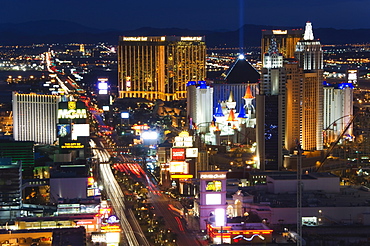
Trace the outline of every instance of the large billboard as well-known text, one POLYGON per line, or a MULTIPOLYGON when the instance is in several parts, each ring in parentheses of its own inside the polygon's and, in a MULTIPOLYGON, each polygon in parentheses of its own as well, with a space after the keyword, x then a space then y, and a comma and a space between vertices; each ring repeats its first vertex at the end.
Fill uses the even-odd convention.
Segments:
POLYGON ((71 125, 69 124, 57 124, 57 137, 60 138, 69 137, 71 134, 71 125))
POLYGON ((171 161, 170 164, 170 173, 188 174, 189 172, 189 166, 187 162, 181 161, 171 161))
MULTIPOLYGON (((73 122, 84 121, 88 118, 85 104, 81 101, 69 101, 67 102, 61 102, 59 103, 58 114, 59 123, 69 123, 73 122)), ((78 122, 81 123, 83 122, 78 122)))
POLYGON ((72 140, 77 140, 77 137, 86 137, 90 136, 90 129, 89 124, 72 124, 72 140))
POLYGON ((198 157, 198 148, 186 148, 186 157, 189 158, 194 158, 198 157))
POLYGON ((185 154, 186 153, 184 148, 171 148, 171 157, 172 155, 171 159, 174 161, 184 161, 186 157, 185 154))

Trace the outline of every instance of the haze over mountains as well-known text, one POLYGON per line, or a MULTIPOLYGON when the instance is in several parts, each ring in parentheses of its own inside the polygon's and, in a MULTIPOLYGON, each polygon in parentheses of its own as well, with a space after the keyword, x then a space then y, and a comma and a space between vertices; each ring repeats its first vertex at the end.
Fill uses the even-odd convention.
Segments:
MULTIPOLYGON (((195 30, 172 28, 157 28, 145 27, 133 30, 120 30, 108 29, 104 30, 87 27, 73 22, 54 20, 46 20, 44 21, 34 21, 15 24, 11 23, 4 24, 0 24, 0 45, 26 45, 38 43, 91 43, 106 42, 112 44, 117 44, 119 36, 157 36, 165 35, 170 36, 174 35, 189 36, 206 36, 207 47, 239 47, 239 30, 229 31, 195 30)), ((322 44, 341 44, 368 43, 370 40, 370 29, 345 29, 323 28, 314 29, 314 37, 319 38, 322 44)), ((304 28, 305 22, 300 27, 268 26, 247 24, 243 26, 244 40, 244 46, 260 46, 261 30, 265 29, 269 30, 274 29, 295 29, 304 28)))

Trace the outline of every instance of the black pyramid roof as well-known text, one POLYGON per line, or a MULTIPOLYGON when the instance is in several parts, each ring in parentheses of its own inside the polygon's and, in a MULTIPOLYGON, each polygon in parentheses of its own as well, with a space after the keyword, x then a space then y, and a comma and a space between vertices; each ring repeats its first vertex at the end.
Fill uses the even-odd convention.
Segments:
POLYGON ((225 82, 228 84, 249 83, 258 83, 260 78, 260 74, 259 73, 247 60, 243 59, 237 59, 234 64, 233 63, 225 73, 226 77, 225 78, 225 82))

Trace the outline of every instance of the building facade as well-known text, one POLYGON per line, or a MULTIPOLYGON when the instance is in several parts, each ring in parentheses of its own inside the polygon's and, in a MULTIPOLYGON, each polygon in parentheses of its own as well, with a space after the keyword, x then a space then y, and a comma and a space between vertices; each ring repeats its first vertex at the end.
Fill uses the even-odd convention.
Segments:
POLYGON ((303 30, 301 29, 295 29, 293 30, 263 30, 262 32, 261 47, 261 52, 262 56, 261 59, 263 62, 263 58, 264 54, 268 53, 269 47, 270 47, 272 38, 275 38, 276 44, 279 51, 283 56, 285 58, 293 58, 295 54, 295 51, 297 42, 301 40, 303 35, 303 30))
POLYGON ((14 92, 12 105, 13 107, 13 130, 14 140, 19 141, 33 141, 37 144, 53 144, 57 139, 56 135, 57 131, 56 132, 57 117, 58 103, 60 100, 60 96, 54 95, 41 95, 32 93, 30 94, 22 94, 14 92))
POLYGON ((13 162, 14 161, 18 161, 21 163, 22 169, 22 178, 26 179, 30 179, 34 178, 34 176, 33 172, 35 164, 34 149, 34 142, 30 141, 1 141, 0 144, 0 156, 4 158, 11 158, 13 162))
POLYGON ((283 153, 285 129, 285 99, 285 89, 286 77, 285 70, 283 66, 283 55, 278 51, 276 42, 272 40, 270 48, 267 54, 264 55, 264 66, 262 70, 262 75, 263 79, 260 84, 260 92, 256 97, 256 106, 257 104, 256 115, 257 151, 258 165, 261 170, 279 170, 283 163, 283 153))
POLYGON ((297 140, 301 141, 302 131, 301 127, 302 121, 302 105, 301 107, 302 99, 303 77, 303 70, 299 66, 298 60, 294 59, 284 59, 284 66, 286 73, 286 116, 285 139, 284 146, 291 154, 296 149, 297 145, 297 140))
MULTIPOLYGON (((343 83, 336 86, 332 86, 328 85, 324 86, 324 112, 323 118, 324 128, 324 144, 329 145, 337 139, 341 134, 349 123, 350 123, 353 116, 353 91, 354 85, 351 83, 343 83)), ((346 134, 350 137, 353 133, 353 126, 351 125, 345 134, 346 134)))
POLYGON ((301 144, 303 149, 311 151, 316 150, 323 150, 323 136, 322 138, 323 123, 323 53, 320 42, 314 39, 311 22, 307 22, 303 39, 298 42, 296 48, 296 57, 299 62, 300 66, 303 70, 302 111, 302 139, 301 144))
POLYGON ((206 52, 205 37, 153 36, 151 37, 120 37, 118 49, 118 76, 119 98, 130 97, 128 98, 136 97, 145 98, 149 100, 153 100, 160 99, 166 101, 185 99, 187 95, 186 88, 187 81, 203 81, 206 76, 206 68, 205 64, 206 52))
POLYGON ((192 123, 196 125, 199 130, 203 132, 209 132, 209 126, 212 122, 213 118, 213 88, 206 84, 205 81, 194 82, 196 81, 190 81, 187 88, 188 92, 187 101, 187 117, 192 119, 192 123))

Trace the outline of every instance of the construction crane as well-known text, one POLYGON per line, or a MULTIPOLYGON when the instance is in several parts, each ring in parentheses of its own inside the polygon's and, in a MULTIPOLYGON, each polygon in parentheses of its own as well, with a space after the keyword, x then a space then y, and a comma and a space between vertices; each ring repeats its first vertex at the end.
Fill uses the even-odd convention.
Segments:
MULTIPOLYGON (((359 112, 354 115, 352 115, 352 116, 347 124, 335 141, 332 143, 331 144, 322 160, 321 160, 319 165, 318 166, 315 171, 318 172, 319 172, 322 167, 324 166, 327 161, 328 158, 336 146, 342 138, 346 132, 349 128, 351 124, 352 124, 359 114, 361 112, 359 112)), ((344 117, 339 118, 340 119, 344 117)))

